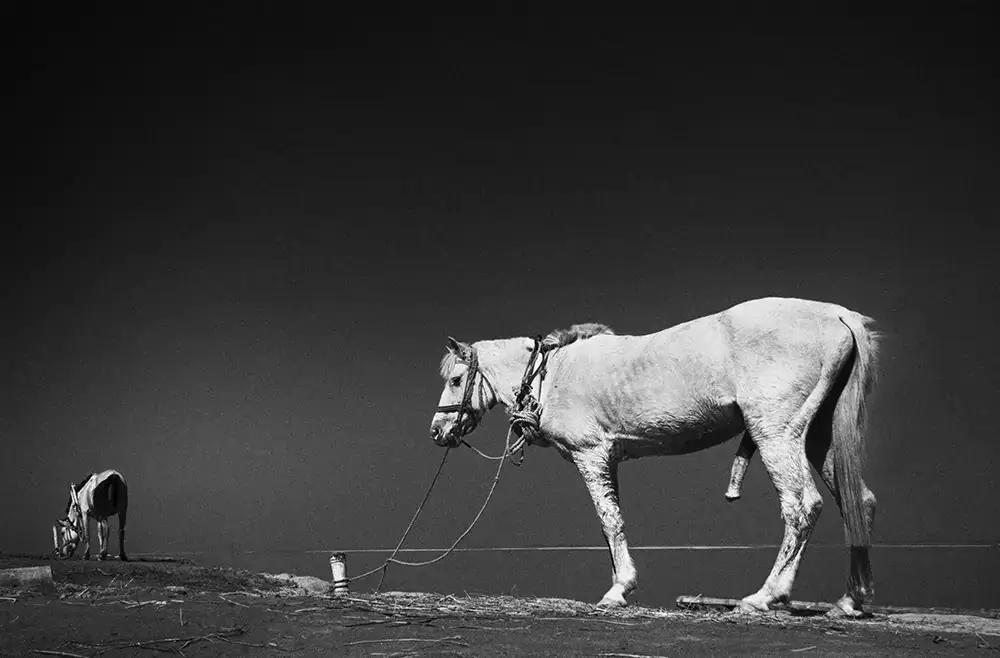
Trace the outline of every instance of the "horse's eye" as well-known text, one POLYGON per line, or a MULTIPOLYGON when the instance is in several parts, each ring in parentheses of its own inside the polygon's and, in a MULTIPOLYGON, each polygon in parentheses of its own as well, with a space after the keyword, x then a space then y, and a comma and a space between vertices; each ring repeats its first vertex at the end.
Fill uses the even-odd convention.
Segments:
POLYGON ((451 380, 451 385, 454 387, 460 386, 462 379, 461 375, 457 377, 453 377, 451 380))

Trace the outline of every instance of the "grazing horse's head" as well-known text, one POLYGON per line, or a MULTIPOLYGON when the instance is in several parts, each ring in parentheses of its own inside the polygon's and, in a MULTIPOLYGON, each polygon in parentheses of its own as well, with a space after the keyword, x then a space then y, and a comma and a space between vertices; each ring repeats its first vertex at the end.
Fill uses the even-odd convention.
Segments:
POLYGON ((433 441, 440 446, 454 446, 459 444, 463 437, 475 429, 483 416, 498 401, 495 389, 480 369, 477 348, 449 337, 446 353, 441 363, 441 373, 446 382, 431 424, 430 435, 433 441))
POLYGON ((86 521, 83 515, 76 488, 73 484, 70 484, 70 500, 67 507, 66 518, 58 520, 53 528, 55 548, 54 553, 58 558, 69 558, 75 551, 82 539, 83 531, 83 525, 86 521))

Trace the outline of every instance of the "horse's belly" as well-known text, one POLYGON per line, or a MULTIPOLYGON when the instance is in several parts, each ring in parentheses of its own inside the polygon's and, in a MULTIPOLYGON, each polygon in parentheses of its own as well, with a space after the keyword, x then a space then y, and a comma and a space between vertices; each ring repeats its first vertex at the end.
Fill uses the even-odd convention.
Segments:
POLYGON ((739 435, 744 429, 743 418, 738 406, 734 403, 726 406, 700 410, 685 417, 672 416, 658 417, 644 420, 639 418, 619 436, 621 449, 626 457, 633 458, 654 455, 672 455, 692 453, 715 446, 739 435))

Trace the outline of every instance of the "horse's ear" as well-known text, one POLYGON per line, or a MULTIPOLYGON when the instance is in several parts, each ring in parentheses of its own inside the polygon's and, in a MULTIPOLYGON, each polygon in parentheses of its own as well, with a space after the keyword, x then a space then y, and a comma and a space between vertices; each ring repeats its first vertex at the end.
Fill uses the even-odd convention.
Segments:
POLYGON ((70 491, 70 498, 71 502, 75 504, 79 504, 78 502, 78 498, 74 483, 70 483, 69 489, 70 491))
POLYGON ((447 339, 447 349, 454 354, 461 355, 463 351, 463 344, 455 338, 448 336, 447 339))

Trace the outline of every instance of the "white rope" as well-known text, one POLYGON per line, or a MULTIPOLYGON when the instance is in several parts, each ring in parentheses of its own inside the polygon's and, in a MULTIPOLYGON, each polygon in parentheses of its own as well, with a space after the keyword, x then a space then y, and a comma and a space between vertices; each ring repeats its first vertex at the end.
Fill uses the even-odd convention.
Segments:
MULTIPOLYGON (((430 560, 418 562, 412 562, 396 559, 407 536, 413 527, 429 496, 442 470, 451 448, 446 451, 428 489, 391 555, 379 566, 358 576, 346 579, 350 582, 361 579, 381 571, 382 576, 375 592, 380 591, 389 565, 394 564, 412 567, 428 566, 442 560, 453 552, 461 541, 470 533, 483 514, 496 488, 506 457, 510 457, 519 448, 523 446, 523 439, 519 439, 512 448, 511 443, 511 437, 513 433, 513 426, 508 430, 504 453, 499 457, 491 457, 474 448, 472 449, 485 458, 499 461, 498 467, 486 498, 474 519, 462 534, 455 540, 451 546, 440 555, 430 560)), ((472 446, 462 440, 468 447, 472 446)))

